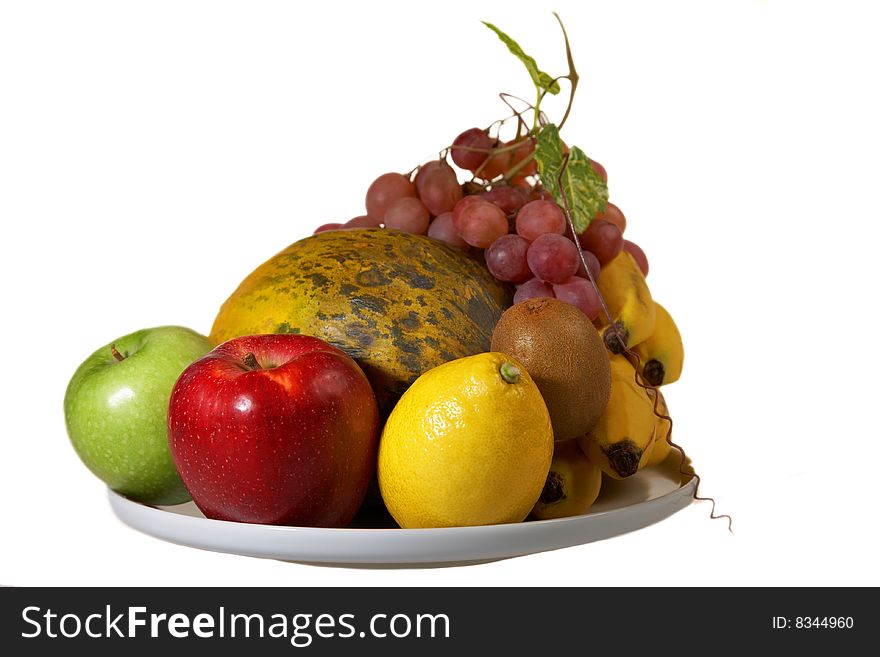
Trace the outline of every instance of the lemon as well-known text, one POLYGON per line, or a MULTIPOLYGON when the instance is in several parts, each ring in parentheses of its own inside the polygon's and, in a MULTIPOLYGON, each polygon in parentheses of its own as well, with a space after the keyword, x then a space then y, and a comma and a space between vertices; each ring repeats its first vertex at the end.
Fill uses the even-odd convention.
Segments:
POLYGON ((467 526, 517 522, 524 520, 541 494, 551 463, 554 441, 548 410, 537 387, 521 364, 505 354, 490 352, 453 360, 426 372, 406 391, 389 416, 380 441, 378 464, 379 486, 387 508, 402 528, 467 526))

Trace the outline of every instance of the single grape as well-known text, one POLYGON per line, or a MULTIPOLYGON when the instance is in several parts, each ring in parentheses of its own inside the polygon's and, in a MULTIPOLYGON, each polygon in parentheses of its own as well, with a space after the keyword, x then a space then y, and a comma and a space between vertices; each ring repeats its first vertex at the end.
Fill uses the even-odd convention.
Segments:
POLYGON ((540 200, 527 202, 519 211, 516 218, 516 232, 530 242, 535 240, 539 236, 547 233, 564 234, 566 226, 565 216, 561 208, 554 201, 540 200))
POLYGON ((487 202, 483 199, 481 194, 464 195, 463 198, 457 202, 452 211, 454 218, 458 217, 465 209, 471 205, 482 202, 487 202))
POLYGON ((474 173, 484 180, 492 180, 504 174, 508 171, 510 163, 510 151, 497 152, 497 149, 503 148, 505 145, 496 146, 496 152, 493 152, 479 168, 474 173))
POLYGON ((489 136, 486 131, 476 128, 472 128, 463 132, 454 140, 451 151, 451 158, 456 165, 463 169, 474 171, 486 160, 489 152, 497 142, 489 136))
POLYGON ((597 258, 602 266, 606 264, 619 254, 623 247, 623 235, 617 226, 609 222, 601 220, 593 220, 585 231, 579 235, 579 242, 582 248, 592 252, 597 258))
POLYGON ((607 221, 617 226, 622 234, 624 233, 627 225, 626 218, 620 209, 615 205, 609 202, 607 202, 604 210, 596 215, 595 220, 600 220, 607 221))
POLYGON ((463 196, 475 195, 479 195, 483 193, 484 187, 476 182, 472 180, 468 180, 462 184, 463 196))
POLYGON ((518 286, 514 295, 513 300, 513 304, 532 298, 546 297, 553 298, 554 294, 552 286, 543 282, 536 278, 532 278, 518 286))
POLYGON ((453 214, 454 225, 460 236, 470 245, 481 248, 485 248, 492 244, 498 238, 508 233, 508 222, 505 214, 499 207, 481 198, 477 201, 470 202, 462 209, 458 208, 469 196, 457 204, 453 214))
POLYGON ((336 230, 340 229, 344 225, 340 223, 326 223, 316 228, 313 234, 317 234, 322 232, 336 230))
POLYGON ((509 169, 514 169, 529 158, 532 158, 518 170, 518 174, 524 176, 535 175, 537 172, 537 166, 536 159, 532 156, 535 149, 535 137, 527 137, 522 139, 518 142, 514 140, 506 143, 505 146, 509 147, 519 143, 520 145, 511 152, 509 169))
POLYGON ((561 283, 553 285, 553 291, 556 298, 566 302, 582 311, 591 320, 595 320, 601 311, 601 303, 595 288, 587 279, 579 277, 573 277, 561 283))
POLYGON ((420 199, 432 214, 436 216, 451 211, 463 195, 461 186, 453 169, 444 162, 420 178, 421 172, 417 175, 416 182, 417 191, 420 199))
POLYGON ((372 218, 368 215, 362 215, 353 218, 346 222, 343 227, 348 228, 373 227, 379 227, 382 221, 375 218, 372 218))
POLYGON ((635 243, 628 240, 624 240, 623 245, 623 249, 631 254, 638 265, 644 276, 648 276, 649 266, 647 258, 643 250, 635 243))
POLYGON ((553 195, 546 189, 542 187, 535 187, 531 193, 531 200, 541 200, 554 201, 553 195))
MULTIPOLYGON (((597 280, 600 272, 601 266, 598 259, 592 252, 585 250, 582 251, 588 267, 593 276, 593 280, 597 280)), ((576 276, 580 276, 587 279, 587 270, 584 268, 583 263, 579 263, 579 267, 576 276)))
POLYGON ((512 234, 506 234, 495 240, 488 248, 485 253, 485 258, 488 270, 495 278, 501 281, 517 283, 524 282, 532 276, 526 257, 530 244, 520 236, 512 234))
POLYGON ((448 164, 441 160, 433 160, 423 164, 419 167, 413 182, 414 182, 417 196, 419 194, 424 183, 428 176, 436 171, 449 166, 448 164))
POLYGON ((411 197, 405 197, 397 200, 388 207, 383 220, 385 227, 400 230, 414 234, 424 234, 428 228, 430 219, 430 212, 419 199, 411 197))
POLYGON ((508 215, 512 215, 519 211, 529 200, 528 194, 522 188, 506 185, 496 185, 490 190, 483 193, 482 197, 498 206, 508 215))
POLYGON ((375 179, 368 189, 365 201, 367 213, 370 217, 381 221, 390 205, 400 198, 416 196, 416 189, 412 182, 404 175, 397 173, 386 173, 375 179))
POLYGON ((603 181, 607 184, 608 180, 607 172, 604 166, 598 162, 591 159, 590 162, 591 168, 601 177, 603 181))
POLYGON ((452 212, 446 212, 436 217, 430 224, 427 231, 428 236, 454 246, 464 249, 468 249, 468 244, 463 240, 454 227, 452 212))
POLYGON ((528 250, 527 257, 528 265, 535 277, 545 282, 554 283, 561 283, 574 276, 578 268, 579 258, 578 250, 573 241, 558 233, 546 233, 536 238, 531 244, 528 250))

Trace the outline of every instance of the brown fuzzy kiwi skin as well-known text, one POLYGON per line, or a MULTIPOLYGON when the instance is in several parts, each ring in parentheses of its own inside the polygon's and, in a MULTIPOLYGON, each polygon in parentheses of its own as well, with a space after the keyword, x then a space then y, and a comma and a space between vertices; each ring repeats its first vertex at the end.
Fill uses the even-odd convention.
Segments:
POLYGON ((609 358, 603 340, 589 318, 570 304, 551 298, 532 298, 514 305, 503 313, 492 334, 491 349, 514 357, 524 366, 537 385, 547 405, 556 441, 567 440, 589 432, 595 425, 607 406, 610 395, 611 381, 609 358))

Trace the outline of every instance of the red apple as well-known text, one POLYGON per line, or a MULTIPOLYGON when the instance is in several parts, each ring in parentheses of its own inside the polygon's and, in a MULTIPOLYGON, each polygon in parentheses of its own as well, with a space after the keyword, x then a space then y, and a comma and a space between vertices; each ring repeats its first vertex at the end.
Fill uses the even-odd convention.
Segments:
POLYGON ((184 370, 171 393, 169 408, 169 443, 172 457, 185 485, 199 509, 209 518, 242 522, 284 525, 339 527, 347 525, 358 511, 374 473, 380 420, 374 394, 361 368, 344 352, 319 339, 303 335, 285 334, 241 337, 227 341, 184 370))

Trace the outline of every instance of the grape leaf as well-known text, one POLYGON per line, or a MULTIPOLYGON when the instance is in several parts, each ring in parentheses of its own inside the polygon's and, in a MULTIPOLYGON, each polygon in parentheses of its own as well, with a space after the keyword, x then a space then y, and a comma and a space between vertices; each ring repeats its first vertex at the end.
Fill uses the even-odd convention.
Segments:
POLYGON ((516 56, 526 67, 531 77, 534 84, 541 90, 545 90, 554 95, 560 93, 560 85, 548 74, 540 70, 537 65, 535 60, 524 52, 517 42, 491 23, 483 21, 484 25, 493 31, 508 48, 510 52, 516 56))
POLYGON ((577 233, 583 233, 597 214, 605 209, 608 197, 608 191, 606 183, 592 167, 589 159, 579 147, 571 147, 567 163, 563 150, 563 144, 556 125, 548 124, 541 128, 537 136, 535 153, 539 175, 543 185, 553 196, 557 203, 564 209, 563 192, 577 233))

